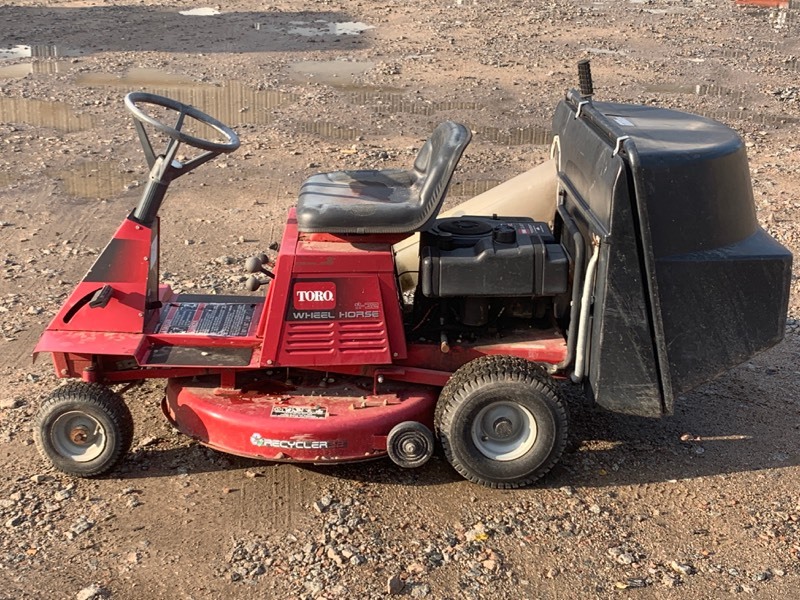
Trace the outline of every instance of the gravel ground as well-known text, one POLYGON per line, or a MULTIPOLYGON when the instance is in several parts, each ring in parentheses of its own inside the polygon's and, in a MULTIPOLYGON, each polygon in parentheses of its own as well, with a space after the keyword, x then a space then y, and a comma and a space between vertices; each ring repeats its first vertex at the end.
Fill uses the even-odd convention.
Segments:
POLYGON ((0 576, 0 598, 382 598, 392 596, 419 598, 726 598, 736 593, 778 599, 800 596, 800 369, 800 297, 794 276, 785 342, 680 399, 674 415, 658 421, 607 414, 584 404, 577 390, 565 386, 574 425, 566 457, 536 488, 498 492, 462 482, 439 455, 421 470, 403 472, 386 461, 325 469, 261 463, 218 454, 179 435, 160 416, 161 383, 148 382, 125 393, 136 423, 134 450, 108 478, 76 481, 51 470, 33 447, 32 419, 42 400, 57 384, 48 358, 29 361, 38 336, 136 200, 147 173, 121 98, 131 89, 147 89, 189 101, 236 127, 243 141, 241 150, 202 168, 174 185, 163 209, 163 279, 180 291, 242 292, 244 260, 276 242, 301 180, 316 171, 353 167, 405 167, 436 122, 449 118, 467 123, 476 132, 451 188, 452 203, 483 191, 547 158, 551 111, 566 89, 576 84, 575 62, 592 57, 597 99, 664 105, 717 118, 738 130, 747 144, 759 220, 772 235, 795 253, 800 245, 800 171, 797 9, 742 6, 747 2, 674 0, 548 2, 463 0, 402 2, 300 1, 265 3, 243 0, 218 3, 216 17, 180 15, 197 3, 116 0, 54 3, 19 0, 0 6, 0 238, 4 252, 0 266, 0 576))

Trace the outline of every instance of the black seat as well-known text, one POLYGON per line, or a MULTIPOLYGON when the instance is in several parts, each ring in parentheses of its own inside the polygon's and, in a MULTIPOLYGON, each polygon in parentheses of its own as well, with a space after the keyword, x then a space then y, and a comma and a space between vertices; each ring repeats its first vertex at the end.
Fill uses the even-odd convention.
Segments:
POLYGON ((439 125, 420 150, 411 170, 375 170, 345 171, 317 174, 307 179, 301 187, 296 211, 299 230, 303 232, 322 232, 346 234, 412 233, 423 229, 436 218, 444 199, 449 182, 463 152, 472 137, 469 129, 458 123, 448 121, 439 125))

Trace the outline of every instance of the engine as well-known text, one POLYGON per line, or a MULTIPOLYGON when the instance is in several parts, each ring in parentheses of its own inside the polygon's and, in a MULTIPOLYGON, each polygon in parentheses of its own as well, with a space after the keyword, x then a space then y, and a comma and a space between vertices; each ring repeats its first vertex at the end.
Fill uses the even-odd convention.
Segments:
POLYGON ((420 269, 414 311, 420 325, 434 317, 440 327, 457 325, 474 328, 500 323, 500 319, 546 319, 552 316, 553 298, 565 294, 569 285, 569 259, 564 247, 557 242, 547 224, 522 217, 485 217, 470 216, 440 219, 420 236, 420 269), (432 315, 433 305, 438 305, 441 311, 432 315))

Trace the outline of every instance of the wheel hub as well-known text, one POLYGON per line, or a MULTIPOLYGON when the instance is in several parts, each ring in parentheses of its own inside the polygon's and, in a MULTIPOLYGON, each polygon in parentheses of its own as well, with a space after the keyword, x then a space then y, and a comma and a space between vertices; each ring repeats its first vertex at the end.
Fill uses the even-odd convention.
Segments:
POLYGON ((489 459, 502 462, 514 460, 524 455, 534 447, 537 436, 536 420, 530 410, 518 403, 509 401, 497 401, 484 406, 478 413, 472 423, 471 430, 472 440, 477 450, 489 459))
POLYGON ((402 447, 405 454, 412 456, 417 455, 422 450, 421 445, 414 440, 405 440, 402 447))
POLYGON ((50 439, 55 450, 63 457, 78 462, 87 462, 95 459, 103 453, 107 444, 106 432, 100 421, 90 414, 76 410, 62 413, 53 422, 50 433, 50 439))
POLYGON ((85 445, 88 441, 89 437, 89 433, 88 429, 84 426, 79 426, 73 428, 69 433, 69 437, 72 442, 78 445, 85 445))
POLYGON ((504 417, 496 420, 493 426, 496 438, 503 439, 510 437, 513 433, 514 429, 513 423, 507 418, 504 417))

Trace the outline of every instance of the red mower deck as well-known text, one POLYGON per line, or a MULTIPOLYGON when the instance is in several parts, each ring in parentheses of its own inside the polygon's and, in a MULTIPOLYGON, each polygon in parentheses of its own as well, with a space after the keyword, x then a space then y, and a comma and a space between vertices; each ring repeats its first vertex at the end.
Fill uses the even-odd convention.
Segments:
POLYGON ((309 373, 306 378, 319 380, 320 385, 289 385, 267 380, 261 387, 272 387, 272 391, 253 389, 235 391, 220 389, 212 377, 198 383, 183 379, 169 380, 163 407, 165 414, 177 429, 210 447, 240 456, 286 462, 349 462, 375 458, 386 455, 387 436, 394 425, 406 421, 418 421, 433 429, 432 414, 439 393, 435 387, 378 383, 379 393, 373 394, 358 387, 365 380, 345 377, 329 378, 321 373, 309 373))

